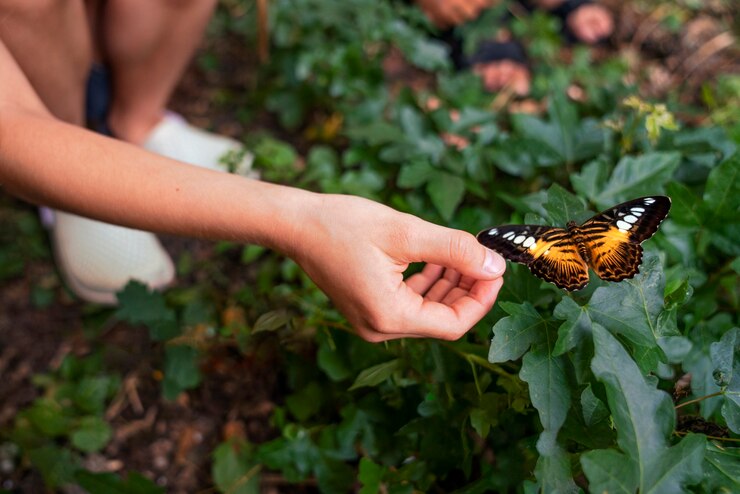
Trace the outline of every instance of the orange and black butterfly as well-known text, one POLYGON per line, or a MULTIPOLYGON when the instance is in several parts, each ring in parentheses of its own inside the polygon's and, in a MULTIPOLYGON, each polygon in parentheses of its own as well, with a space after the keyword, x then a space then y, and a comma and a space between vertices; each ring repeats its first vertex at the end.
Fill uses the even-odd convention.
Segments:
POLYGON ((602 280, 615 281, 631 278, 638 273, 643 251, 640 244, 654 234, 670 209, 671 203, 670 198, 665 196, 651 196, 636 199, 620 204, 598 214, 579 226, 571 220, 565 229, 555 227, 535 225, 508 225, 491 228, 481 232, 476 236, 480 243, 498 252, 508 260, 527 265, 533 274, 568 291, 583 289, 589 281, 588 268, 592 269, 602 280))

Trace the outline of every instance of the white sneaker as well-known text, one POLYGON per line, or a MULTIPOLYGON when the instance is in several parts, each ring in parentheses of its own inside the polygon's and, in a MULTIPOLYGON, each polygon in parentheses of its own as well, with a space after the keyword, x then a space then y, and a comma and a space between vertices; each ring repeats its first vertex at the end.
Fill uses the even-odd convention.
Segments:
MULTIPOLYGON (((100 222, 72 214, 55 211, 51 227, 55 254, 60 271, 71 290, 82 299, 92 302, 113 305, 117 303, 116 294, 131 280, 140 281, 152 289, 162 289, 173 281, 175 273, 173 262, 154 234, 100 222)), ((180 115, 168 113, 150 134, 143 145, 145 149, 161 155, 214 170, 226 171, 227 166, 219 160, 229 152, 239 152, 243 147, 235 140, 198 129, 190 125, 180 115)), ((251 169, 253 155, 245 152, 235 168, 235 173, 247 176, 255 176, 251 169)))
POLYGON ((163 118, 152 131, 142 145, 145 149, 170 158, 218 171, 228 171, 228 166, 224 159, 229 153, 238 153, 239 160, 232 171, 236 174, 257 179, 258 175, 252 168, 254 157, 251 153, 247 152, 239 142, 231 138, 205 131, 191 125, 180 115, 172 112, 167 112, 163 118))

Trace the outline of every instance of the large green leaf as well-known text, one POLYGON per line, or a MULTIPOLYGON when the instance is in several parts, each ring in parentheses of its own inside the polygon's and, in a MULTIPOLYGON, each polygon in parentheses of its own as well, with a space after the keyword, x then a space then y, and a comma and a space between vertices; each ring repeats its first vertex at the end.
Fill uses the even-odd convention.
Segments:
POLYGON ((623 157, 617 165, 608 181, 600 192, 594 199, 602 210, 621 202, 639 197, 658 194, 662 192, 664 184, 669 181, 673 174, 680 164, 680 155, 675 152, 652 152, 637 157, 629 156, 623 157))
POLYGON ((593 214, 590 212, 586 212, 583 202, 577 197, 566 190, 558 184, 553 184, 547 191, 548 200, 543 205, 548 214, 551 224, 563 227, 570 221, 575 221, 580 222, 593 214))
POLYGON ((438 171, 432 175, 427 184, 426 190, 433 204, 444 220, 450 221, 456 209, 463 199, 465 191, 465 183, 462 178, 445 172, 438 171))
POLYGON ((692 435, 685 438, 673 447, 669 447, 668 439, 673 429, 675 414, 669 395, 648 383, 636 364, 623 347, 609 332, 597 324, 593 327, 595 355, 592 361, 592 369, 596 378, 604 384, 617 435, 617 442, 624 454, 593 451, 582 457, 585 472, 590 481, 612 483, 616 481, 620 491, 645 493, 678 492, 686 485, 693 485, 702 479, 701 463, 704 455, 705 439, 701 436, 692 435), (603 472, 618 471, 621 478, 607 478, 603 472))
POLYGON ((510 315, 501 319, 492 327, 494 335, 489 351, 488 360, 493 363, 515 360, 522 356, 533 343, 543 337, 548 323, 528 301, 521 304, 515 304, 508 302, 500 302, 500 307, 510 315))
POLYGON ((256 494, 260 492, 260 468, 254 459, 250 444, 244 441, 236 440, 231 440, 222 443, 214 450, 212 470, 213 478, 219 492, 230 494, 256 494))
POLYGON ((720 340, 710 346, 710 355, 714 367, 713 376, 716 384, 724 389, 724 394, 721 412, 729 428, 736 433, 740 433, 740 328, 734 328, 725 333, 720 340))
POLYGON ((736 154, 712 170, 707 180, 704 196, 705 207, 711 214, 710 218, 717 223, 724 220, 728 220, 736 223, 740 221, 740 154, 736 154))

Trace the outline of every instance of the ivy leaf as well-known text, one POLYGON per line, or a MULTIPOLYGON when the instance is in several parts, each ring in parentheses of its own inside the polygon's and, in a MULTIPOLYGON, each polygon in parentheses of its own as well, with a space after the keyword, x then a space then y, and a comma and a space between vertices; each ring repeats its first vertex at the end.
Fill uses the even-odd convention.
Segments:
POLYGON ((609 180, 601 191, 594 199, 600 208, 605 209, 624 201, 638 197, 656 194, 662 190, 662 186, 669 180, 680 163, 680 154, 675 152, 652 152, 637 157, 629 156, 623 157, 615 168, 609 180))
POLYGON ((490 348, 488 358, 489 362, 498 363, 520 358, 529 347, 543 335, 548 323, 529 302, 518 304, 507 302, 502 302, 498 305, 510 315, 501 319, 492 328, 494 335, 490 348))
POLYGON ((556 225, 565 226, 570 220, 578 221, 586 219, 590 214, 585 212, 585 207, 582 201, 577 197, 566 190, 558 184, 553 184, 547 191, 548 201, 543 205, 552 224, 556 225))
MULTIPOLYGON (((670 397, 647 382, 636 364, 621 345, 606 329, 597 324, 593 328, 595 352, 592 369, 596 378, 604 384, 617 435, 617 442, 624 454, 599 450, 590 452, 582 456, 584 471, 591 482, 601 482, 605 480, 601 473, 608 471, 619 471, 620 489, 630 493, 638 489, 642 493, 681 492, 684 485, 693 485, 702 479, 701 463, 704 455, 705 441, 703 436, 693 435, 687 436, 675 446, 669 448, 667 441, 675 422, 675 414, 670 397)), ((597 491, 610 490, 608 486, 598 485, 597 491)))
MULTIPOLYGON (((547 434, 549 437, 544 440, 553 444, 557 435, 565 420, 571 403, 570 392, 565 373, 565 363, 562 357, 553 356, 547 345, 541 343, 533 345, 531 350, 524 356, 519 377, 528 384, 530 397, 533 406, 537 409, 541 423, 544 429, 543 435, 547 434)), ((551 451, 552 447, 547 447, 547 452, 551 451)), ((543 441, 542 435, 539 441, 543 441)))
POLYGON ((252 333, 267 332, 283 328, 289 323, 290 317, 286 310, 279 309, 262 314, 256 321, 252 330, 252 333))
POLYGON ((401 368, 401 359, 395 359, 390 361, 375 365, 360 372, 349 390, 350 391, 363 387, 375 387, 390 377, 395 372, 401 368))
POLYGON ((558 338, 555 345, 554 351, 554 355, 561 355, 574 348, 588 335, 590 335, 593 322, 590 315, 588 306, 580 306, 571 297, 563 297, 554 310, 553 315, 557 318, 565 321, 560 326, 558 332, 558 338))
POLYGON ((658 336, 658 317, 664 306, 664 278, 659 258, 656 254, 646 253, 640 272, 635 278, 597 288, 588 304, 589 315, 593 321, 616 333, 623 334, 637 345, 645 347, 654 347, 658 336))
POLYGON ((432 203, 445 221, 450 221, 456 209, 464 197, 465 189, 465 183, 462 178, 445 172, 437 171, 428 182, 426 189, 432 203))
POLYGON ((569 455, 557 444, 557 434, 565 421, 570 404, 570 392, 565 374, 565 363, 562 357, 554 357, 549 346, 541 343, 535 345, 523 358, 520 378, 528 383, 530 398, 534 407, 538 410, 540 421, 544 429, 537 443, 537 449, 540 454, 535 471, 536 477, 545 492, 578 492, 571 475, 569 455))
POLYGON ((418 161, 402 166, 397 179, 397 185, 402 188, 416 188, 426 183, 434 174, 435 170, 428 161, 418 161))

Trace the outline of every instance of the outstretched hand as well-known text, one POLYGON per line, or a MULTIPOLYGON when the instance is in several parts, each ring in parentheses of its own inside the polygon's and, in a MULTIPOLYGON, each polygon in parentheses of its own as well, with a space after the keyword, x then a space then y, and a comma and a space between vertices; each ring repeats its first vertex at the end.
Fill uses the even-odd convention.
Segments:
POLYGON ((459 339, 491 309, 503 281, 501 277, 505 269, 505 259, 479 244, 472 234, 438 226, 371 201, 351 196, 327 195, 322 197, 320 209, 309 216, 311 220, 297 226, 290 254, 345 315, 360 336, 369 341, 376 342, 405 337, 431 337, 448 340, 459 339), (404 280, 403 274, 411 262, 427 262, 422 271, 404 280))

